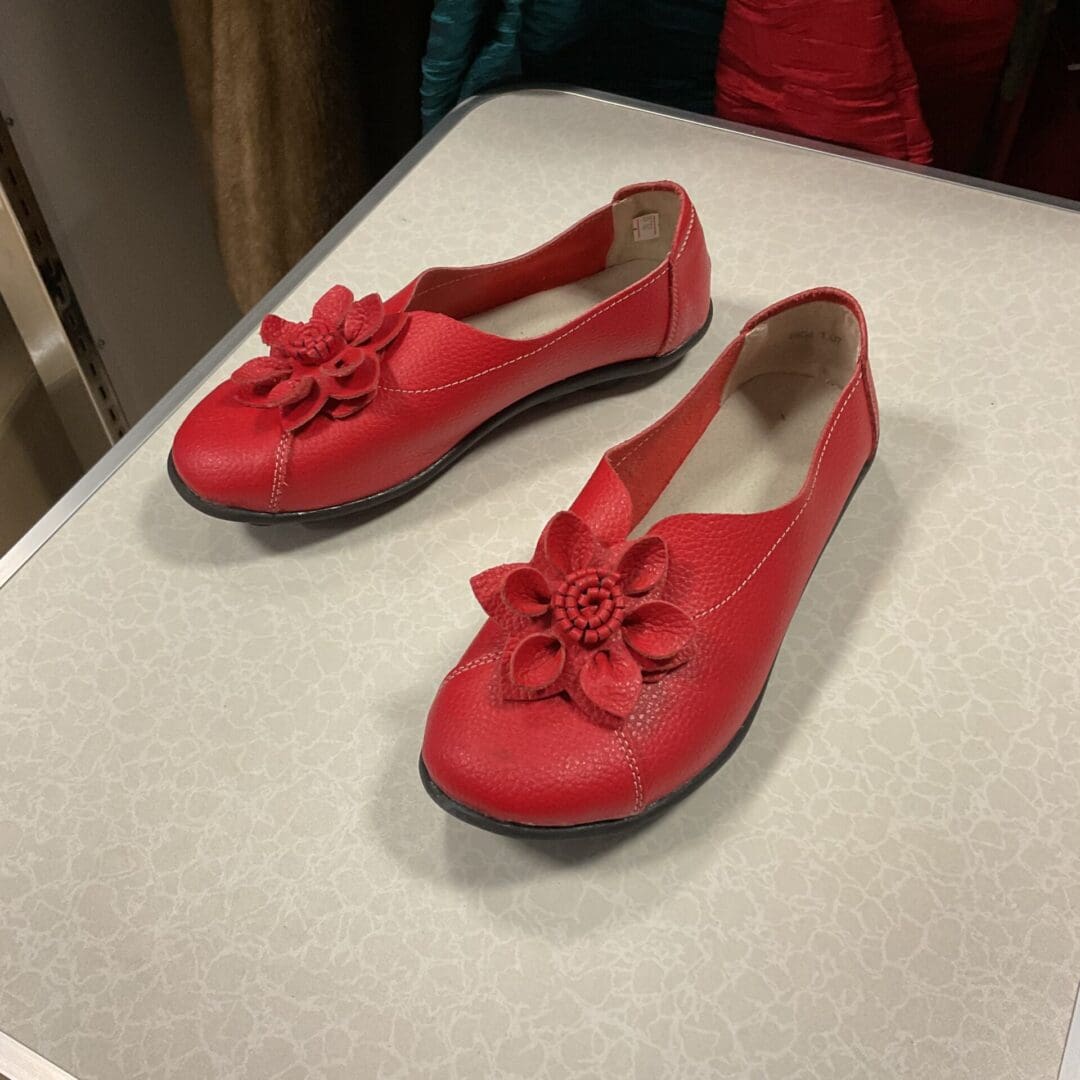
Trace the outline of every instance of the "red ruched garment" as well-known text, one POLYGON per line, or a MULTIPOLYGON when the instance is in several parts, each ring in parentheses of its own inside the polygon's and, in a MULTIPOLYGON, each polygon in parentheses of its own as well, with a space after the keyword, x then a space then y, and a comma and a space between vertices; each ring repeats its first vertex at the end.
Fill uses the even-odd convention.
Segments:
POLYGON ((937 162, 955 168, 965 168, 976 149, 992 105, 1018 8, 1016 0, 728 0, 718 54, 715 108, 720 117, 832 142, 918 163, 937 162))

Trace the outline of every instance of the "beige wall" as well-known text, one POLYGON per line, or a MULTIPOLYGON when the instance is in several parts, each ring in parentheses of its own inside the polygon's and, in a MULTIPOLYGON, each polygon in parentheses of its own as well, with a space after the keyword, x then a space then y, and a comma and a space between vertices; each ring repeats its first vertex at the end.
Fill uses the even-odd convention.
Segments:
POLYGON ((12 119, 11 136, 94 337, 105 342, 100 352, 128 421, 133 423, 213 345, 238 317, 227 287, 215 240, 197 145, 187 108, 173 27, 166 0, 85 0, 36 0, 2 5, 0 37, 0 109, 12 119))
MULTIPOLYGON (((60 257, 127 422, 134 423, 228 330, 239 314, 226 286, 183 85, 174 31, 166 0, 127 3, 122 0, 39 0, 24 4, 0 4, 0 112, 60 257)), ((79 476, 78 462, 0 299, 0 553, 7 549, 79 476)))
POLYGON ((79 463, 58 421, 5 307, 0 300, 0 555, 8 549, 80 475, 79 463))

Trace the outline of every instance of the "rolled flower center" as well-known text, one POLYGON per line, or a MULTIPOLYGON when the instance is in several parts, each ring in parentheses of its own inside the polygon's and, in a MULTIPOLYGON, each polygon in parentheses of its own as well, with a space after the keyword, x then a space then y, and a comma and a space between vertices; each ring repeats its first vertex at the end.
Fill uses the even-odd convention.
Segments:
POLYGON ((298 329, 290 344, 292 349, 297 358, 303 362, 316 363, 328 360, 337 349, 337 340, 333 328, 324 323, 309 323, 298 329))
POLYGON ((598 645, 608 640, 623 622, 627 602, 619 574, 592 567, 570 574, 558 587, 551 603, 556 625, 571 639, 586 646, 598 645))

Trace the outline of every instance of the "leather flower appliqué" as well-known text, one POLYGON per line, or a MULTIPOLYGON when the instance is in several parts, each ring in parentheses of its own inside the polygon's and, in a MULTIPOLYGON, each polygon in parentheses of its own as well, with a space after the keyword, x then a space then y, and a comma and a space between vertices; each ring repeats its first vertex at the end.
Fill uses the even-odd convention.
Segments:
POLYGON ((380 297, 374 293, 356 301, 350 289, 337 284, 315 303, 311 318, 305 322, 291 322, 272 314, 264 318, 260 331, 263 342, 270 347, 269 355, 250 360, 231 375, 238 401, 251 407, 280 408, 284 430, 296 431, 324 410, 334 419, 344 419, 362 410, 374 396, 380 379, 380 355, 404 329, 409 317, 404 313, 387 313, 380 297))
POLYGON ((532 562, 496 567, 471 579, 474 592, 485 611, 505 628, 509 636, 503 654, 503 686, 508 696, 529 699, 565 692, 579 707, 623 719, 630 715, 638 700, 644 681, 654 681, 686 660, 683 650, 694 631, 691 618, 677 606, 660 598, 669 567, 666 542, 659 536, 648 536, 611 548, 605 547, 577 515, 564 510, 547 524, 532 562))

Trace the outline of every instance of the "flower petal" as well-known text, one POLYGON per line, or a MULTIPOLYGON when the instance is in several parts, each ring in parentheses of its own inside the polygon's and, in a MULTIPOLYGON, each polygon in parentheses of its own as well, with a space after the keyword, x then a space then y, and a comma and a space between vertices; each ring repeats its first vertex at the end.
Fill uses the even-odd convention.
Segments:
POLYGON ((242 404, 255 407, 270 408, 276 407, 277 402, 269 400, 269 395, 278 383, 282 382, 291 376, 293 369, 291 361, 283 358, 265 356, 250 360, 231 374, 230 381, 236 386, 235 399, 242 404))
POLYGON ((264 356, 249 360, 230 375, 231 381, 241 385, 266 392, 275 384, 289 377, 292 373, 292 365, 283 359, 264 356))
POLYGON ((337 356, 321 364, 319 368, 320 374, 333 378, 344 378, 352 374, 357 369, 364 355, 361 351, 347 347, 337 356))
POLYGON ((351 304, 344 315, 343 331, 346 342, 350 344, 363 344, 379 329, 384 317, 384 305, 378 294, 372 293, 351 304))
POLYGON ((666 542, 660 536, 646 536, 635 541, 623 554, 619 561, 617 569, 622 578, 623 589, 630 595, 640 595, 645 594, 662 582, 666 574, 668 566, 668 555, 666 542))
POLYGON ((316 301, 312 313, 313 317, 327 322, 336 327, 340 324, 353 301, 353 294, 351 290, 341 284, 333 286, 316 301))
POLYGON ((348 418, 363 410, 371 398, 360 398, 362 399, 351 400, 338 403, 328 410, 329 415, 334 419, 340 420, 348 418))
POLYGON ((663 660, 655 660, 644 656, 627 647, 631 655, 641 669, 643 680, 646 684, 655 683, 668 673, 677 669, 688 663, 689 657, 687 650, 682 650, 673 656, 663 660))
POLYGON ((260 335, 263 342, 269 346, 282 345, 301 324, 286 320, 275 314, 268 314, 262 321, 260 329, 260 335))
POLYGON ((591 566, 598 554, 598 544, 587 524, 572 511, 561 511, 553 517, 544 530, 542 549, 548 560, 562 575, 591 566))
POLYGON ((522 640, 522 634, 518 632, 507 637, 498 662, 499 681, 501 694, 504 701, 534 701, 560 694, 566 686, 568 675, 569 663, 563 667, 562 674, 551 683, 541 688, 532 688, 519 685, 512 680, 511 673, 511 659, 518 645, 522 640))
POLYGON ((403 331, 409 320, 408 313, 397 312, 399 313, 386 314, 381 324, 367 343, 369 347, 378 351, 386 348, 403 331))
POLYGON ((693 622, 687 614, 675 605, 665 601, 656 600, 642 603, 628 614, 622 628, 623 635, 629 645, 636 651, 646 657, 655 660, 665 660, 675 655, 691 637, 693 632, 693 622))
MULTIPOLYGON (((363 350, 357 360, 356 368, 344 378, 322 377, 330 396, 336 400, 352 400, 372 393, 378 388, 380 372, 380 361, 376 354, 367 350, 363 350)), ((323 365, 324 369, 329 365, 323 365)))
POLYGON ((519 614, 532 618, 539 617, 549 610, 551 593, 548 583, 542 574, 533 566, 527 565, 513 570, 506 576, 502 589, 503 598, 509 607, 519 614))
POLYGON ((276 403, 268 401, 268 393, 246 386, 239 386, 235 392, 233 399, 244 406, 268 409, 279 407, 276 403))
POLYGON ((508 575, 513 571, 529 564, 514 563, 497 566, 472 576, 470 582, 473 592, 482 609, 490 616, 505 613, 506 608, 502 598, 502 586, 508 575))
POLYGON ((286 431, 294 431, 305 425, 318 414, 328 400, 325 391, 312 379, 312 387, 309 393, 304 399, 282 408, 282 425, 286 431))
POLYGON ((624 719, 630 715, 640 695, 642 684, 641 670, 631 657, 627 650, 617 643, 609 647, 595 651, 580 671, 579 678, 581 689, 589 699, 602 710, 624 719))
POLYGON ((510 657, 509 674, 511 681, 517 685, 529 689, 541 689, 553 683, 562 672, 567 657, 561 640, 548 633, 535 633, 524 638, 514 649, 510 657))
POLYGON ((267 404, 287 407, 303 400, 310 392, 314 385, 314 378, 305 375, 288 379, 277 384, 267 395, 267 404))

